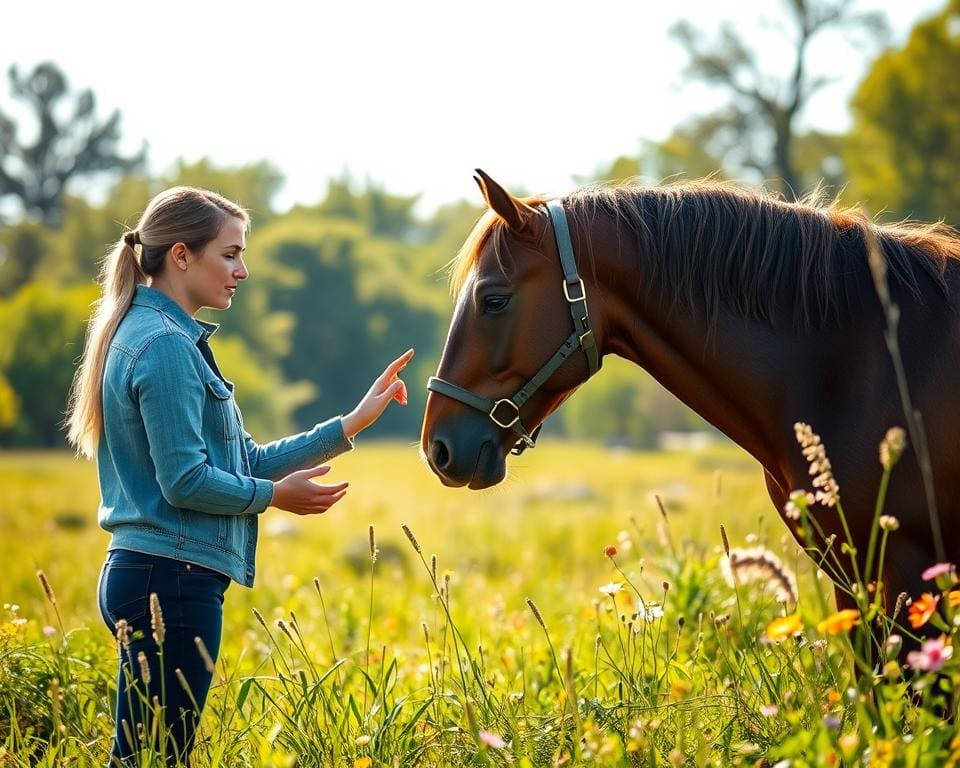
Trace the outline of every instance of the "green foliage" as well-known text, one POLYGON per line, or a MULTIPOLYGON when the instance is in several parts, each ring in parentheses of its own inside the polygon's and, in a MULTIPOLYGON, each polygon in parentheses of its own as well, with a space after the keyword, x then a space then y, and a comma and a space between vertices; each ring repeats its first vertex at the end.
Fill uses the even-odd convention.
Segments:
POLYGON ((244 165, 238 168, 215 167, 208 158, 204 158, 192 164, 180 160, 172 171, 162 181, 161 187, 180 185, 193 186, 211 190, 237 203, 247 210, 256 226, 264 226, 275 214, 273 199, 283 184, 283 176, 277 168, 265 160, 244 165))
POLYGON ((850 197, 866 202, 872 210, 888 212, 895 216, 933 220, 941 218, 954 225, 960 225, 960 119, 960 25, 960 2, 952 0, 942 12, 918 24, 903 49, 888 51, 877 60, 853 98, 854 128, 843 150, 851 178, 850 197))
POLYGON ((7 381, 20 402, 20 418, 0 434, 0 444, 17 445, 63 446, 63 437, 59 428, 65 413, 67 397, 78 357, 81 353, 86 320, 89 316, 91 303, 97 298, 97 290, 91 286, 77 286, 62 290, 40 283, 30 283, 8 300, 0 302, 0 325, 4 330, 3 343, 0 347, 0 373, 7 381))
POLYGON ((580 439, 602 438, 608 441, 635 447, 650 448, 656 447, 658 434, 663 430, 683 430, 712 429, 709 425, 658 384, 654 379, 631 363, 613 356, 606 358, 601 372, 587 383, 563 405, 561 412, 566 435, 580 439))
POLYGON ((242 337, 236 334, 227 336, 218 333, 211 342, 219 367, 235 385, 236 400, 243 414, 244 428, 259 442, 266 442, 294 431, 292 415, 296 409, 312 399, 315 389, 309 382, 288 383, 284 381, 277 365, 258 361, 242 337))

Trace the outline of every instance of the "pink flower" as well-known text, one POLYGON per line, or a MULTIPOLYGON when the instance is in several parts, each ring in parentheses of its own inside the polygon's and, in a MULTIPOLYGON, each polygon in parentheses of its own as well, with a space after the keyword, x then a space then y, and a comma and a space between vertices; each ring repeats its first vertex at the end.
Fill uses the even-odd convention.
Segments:
POLYGON ((760 706, 760 713, 765 717, 771 717, 775 715, 779 712, 779 707, 774 704, 765 704, 760 706))
POLYGON ((48 625, 44 626, 42 631, 45 637, 52 637, 57 634, 57 630, 55 627, 48 625))
POLYGON ((921 575, 924 580, 933 581, 940 575, 952 574, 956 568, 952 563, 942 562, 933 565, 924 570, 921 575))
POLYGON ((920 651, 912 651, 907 654, 907 662, 910 667, 922 671, 936 671, 942 668, 943 664, 952 657, 952 646, 946 643, 946 637, 942 636, 938 638, 925 640, 922 645, 920 651))
POLYGON ((481 730, 479 733, 480 740, 489 747, 496 749, 502 749, 506 747, 506 743, 502 737, 492 732, 481 730))

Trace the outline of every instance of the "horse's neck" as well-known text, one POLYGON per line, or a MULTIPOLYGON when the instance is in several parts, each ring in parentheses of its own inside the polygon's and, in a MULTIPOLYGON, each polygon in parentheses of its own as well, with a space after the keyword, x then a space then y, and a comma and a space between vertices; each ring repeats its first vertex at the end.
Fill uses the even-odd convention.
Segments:
POLYGON ((736 317, 721 310, 714 322, 709 322, 702 307, 665 308, 658 286, 644 285, 642 259, 624 249, 610 263, 597 266, 604 314, 604 352, 618 354, 644 368, 676 396, 744 448, 776 475, 782 464, 783 432, 790 415, 785 414, 786 361, 791 353, 790 342, 763 325, 736 317))

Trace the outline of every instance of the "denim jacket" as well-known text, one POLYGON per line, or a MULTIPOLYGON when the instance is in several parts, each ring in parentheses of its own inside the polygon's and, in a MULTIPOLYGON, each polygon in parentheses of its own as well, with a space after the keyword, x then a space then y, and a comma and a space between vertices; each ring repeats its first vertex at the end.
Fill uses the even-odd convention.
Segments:
POLYGON ((259 446, 243 428, 242 416, 234 400, 234 385, 221 375, 207 341, 219 326, 194 319, 173 300, 156 289, 141 285, 112 339, 106 360, 102 392, 104 425, 99 444, 97 462, 102 500, 98 515, 100 526, 112 534, 108 549, 127 549, 188 561, 214 569, 249 587, 254 583, 258 515, 266 509, 273 496, 273 483, 290 472, 320 464, 352 448, 353 442, 346 437, 340 416, 329 420, 305 432, 259 446))

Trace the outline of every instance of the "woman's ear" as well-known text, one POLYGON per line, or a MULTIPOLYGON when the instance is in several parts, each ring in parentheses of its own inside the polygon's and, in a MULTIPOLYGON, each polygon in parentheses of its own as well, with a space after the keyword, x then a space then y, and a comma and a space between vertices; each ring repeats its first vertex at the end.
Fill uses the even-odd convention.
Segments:
POLYGON ((182 242, 178 242, 171 247, 169 252, 174 265, 177 269, 186 270, 188 265, 190 252, 186 245, 182 242))

